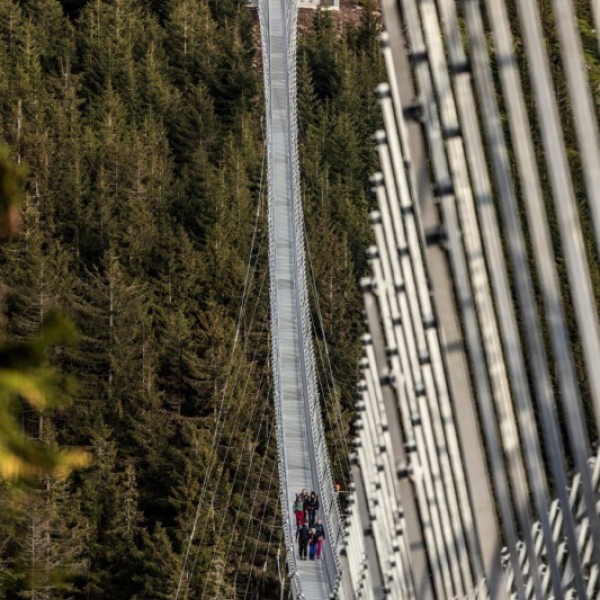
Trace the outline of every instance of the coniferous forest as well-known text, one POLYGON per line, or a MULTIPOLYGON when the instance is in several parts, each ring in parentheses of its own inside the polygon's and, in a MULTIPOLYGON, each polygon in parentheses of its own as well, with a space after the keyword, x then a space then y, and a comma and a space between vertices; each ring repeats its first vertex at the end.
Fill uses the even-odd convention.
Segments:
MULTIPOLYGON (((281 546, 275 437, 270 393, 266 201, 261 60, 257 19, 244 0, 0 0, 0 143, 27 172, 19 236, 0 244, 1 322, 5 339, 34 340, 49 313, 57 310, 76 326, 78 342, 54 347, 48 362, 71 382, 66 404, 42 414, 27 404, 19 405, 19 422, 27 435, 47 448, 74 447, 88 451, 91 464, 66 476, 40 476, 24 482, 0 482, 0 599, 170 600, 176 596, 191 599, 280 597, 276 557, 281 546)), ((368 245, 368 176, 377 167, 370 136, 381 122, 373 87, 386 77, 376 40, 378 21, 373 2, 364 2, 355 20, 341 27, 328 12, 318 12, 299 40, 298 71, 303 182, 319 380, 328 416, 333 469, 342 486, 347 483, 346 439, 358 370, 361 303, 356 280, 366 269, 365 249, 368 245)))

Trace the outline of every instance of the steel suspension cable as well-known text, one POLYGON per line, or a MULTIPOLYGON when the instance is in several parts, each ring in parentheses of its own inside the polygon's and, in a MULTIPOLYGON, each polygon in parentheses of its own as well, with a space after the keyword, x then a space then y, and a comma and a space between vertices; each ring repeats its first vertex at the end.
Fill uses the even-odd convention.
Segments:
MULTIPOLYGON (((582 475, 586 507, 592 521, 594 539, 598 540, 600 530, 587 459, 590 445, 580 402, 580 397, 558 278, 555 255, 548 226, 547 215, 531 138, 522 134, 529 126, 523 95, 523 90, 514 52, 514 47, 506 7, 500 2, 485 0, 486 7, 498 53, 502 87, 508 110, 509 123, 517 159, 517 165, 524 190, 525 207, 548 318, 548 324, 558 372, 558 380, 566 416, 566 424, 571 448, 577 468, 582 475)), ((547 65, 539 53, 537 41, 532 40, 538 58, 543 62, 534 68, 547 69, 547 65)), ((597 551, 600 546, 595 542, 597 551)))
MULTIPOLYGON (((312 257, 308 240, 309 238, 305 219, 303 219, 303 225, 305 244, 305 249, 308 260, 308 268, 310 276, 311 287, 315 301, 315 308, 318 316, 320 329, 322 335, 325 352, 330 377, 331 387, 328 389, 333 389, 334 399, 334 405, 337 410, 337 417, 339 420, 339 430, 340 438, 343 444, 348 464, 348 474, 351 469, 350 463, 348 458, 350 454, 348 442, 344 432, 344 427, 341 406, 341 402, 337 393, 337 389, 333 372, 327 339, 319 299, 312 257)), ((298 113, 298 127, 303 136, 305 135, 303 124, 300 116, 298 113)), ((325 364, 322 357, 322 351, 320 345, 316 343, 318 349, 322 364, 325 364)), ((316 337, 317 331, 313 320, 313 329, 316 337)), ((344 478, 344 485, 346 488, 346 480, 342 470, 342 475, 344 478)))
MULTIPOLYGON (((339 439, 344 447, 346 461, 344 466, 339 452, 336 453, 340 469, 340 473, 343 479, 345 488, 347 484, 345 473, 345 467, 350 472, 349 452, 343 431, 338 420, 334 416, 335 424, 335 428, 328 410, 325 410, 330 429, 333 433, 336 427, 338 429, 339 439)), ((335 391, 335 381, 331 381, 327 379, 326 375, 322 378, 318 369, 316 369, 316 374, 318 385, 322 392, 324 402, 326 397, 325 383, 327 387, 327 393, 333 398, 335 391)), ((318 342, 317 345, 322 367, 325 368, 325 362, 322 351, 318 342)), ((311 322, 315 336, 317 336, 317 327, 311 312, 311 322)))
MULTIPOLYGON (((266 161, 266 148, 263 144, 260 184, 256 218, 255 216, 254 226, 244 284, 233 344, 229 362, 229 372, 227 376, 222 394, 211 447, 213 451, 216 447, 218 428, 218 424, 221 418, 225 399, 227 392, 227 388, 232 371, 234 358, 242 322, 248 288, 250 265, 251 265, 256 233, 262 205, 262 192, 266 161)), ((207 470, 205 476, 195 514, 192 528, 189 538, 184 559, 182 566, 175 596, 175 600, 178 600, 194 537, 196 531, 201 508, 209 479, 209 470, 207 470)), ((261 120, 261 130, 262 128, 262 118, 261 120)))
MULTIPOLYGON (((318 368, 315 371, 318 386, 321 390, 321 394, 325 403, 326 396, 325 390, 325 386, 323 383, 323 379, 320 374, 318 368)), ((340 473, 344 483, 345 488, 347 484, 346 479, 344 472, 345 469, 340 456, 340 452, 336 452, 337 461, 340 468, 340 473)), ((325 411, 330 429, 333 432, 335 429, 328 410, 325 411)), ((328 390, 331 396, 331 387, 330 382, 326 381, 328 390)), ((313 329, 316 334, 316 326, 311 315, 311 321, 313 325, 313 329)), ((347 467, 349 467, 349 461, 345 461, 347 462, 347 467)))
MULTIPOLYGON (((266 567, 272 539, 273 532, 276 528, 274 524, 277 518, 277 515, 279 511, 280 503, 280 499, 276 505, 273 517, 269 539, 267 547, 267 551, 265 559, 265 565, 262 571, 266 571, 266 567)), ((244 600, 246 600, 249 592, 250 586, 250 582, 251 578, 249 576, 244 596, 244 600)), ((256 548, 258 548, 258 544, 256 548)))
MULTIPOLYGON (((554 479, 562 507, 575 582, 579 597, 585 598, 585 591, 580 557, 576 551, 575 521, 569 507, 566 470, 563 454, 563 446, 555 412, 555 400, 534 297, 531 275, 516 205, 516 200, 509 163, 507 147, 504 138, 489 61, 486 54, 483 26, 479 3, 469 0, 465 5, 465 14, 474 76, 483 109, 484 122, 500 197, 500 206, 506 230, 511 241, 508 248, 516 284, 517 299, 523 316, 528 344, 531 353, 537 401, 541 414, 554 479)), ((552 571, 557 568, 554 544, 547 541, 547 554, 552 571)))
MULTIPOLYGON (((587 80, 586 67, 580 35, 576 29, 575 14, 572 0, 553 0, 555 20, 570 97, 574 123, 578 141, 586 186, 587 197, 596 236, 596 247, 600 252, 600 137, 598 129, 598 122, 589 85, 587 80)), ((597 430, 600 430, 600 379, 588 356, 588 373, 591 383, 597 430)), ((598 349, 591 346, 588 355, 598 349)), ((582 332, 584 339, 586 332, 582 332)), ((586 346, 592 342, 585 342, 586 346)), ((599 354, 595 354, 596 360, 599 354)), ((596 542, 600 541, 597 537, 596 542)))
MULTIPOLYGON (((237 526, 242 504, 245 498, 245 492, 249 480, 256 451, 260 437, 264 420, 269 404, 269 398, 270 384, 266 394, 263 409, 253 448, 251 453, 246 475, 242 490, 240 502, 237 511, 224 560, 224 564, 227 565, 228 560, 234 535, 237 531, 237 526)), ((231 490, 229 498, 223 513, 223 517, 219 534, 218 539, 222 537, 223 528, 235 486, 239 469, 241 465, 243 456, 242 450, 238 463, 234 477, 231 483, 231 490)), ((222 584, 222 576, 225 569, 223 569, 220 574, 215 592, 215 597, 217 597, 222 584)), ((205 585, 200 600, 204 599, 208 583, 208 576, 205 580, 205 585)), ((245 447, 249 436, 250 426, 248 426, 244 440, 243 447, 245 447)), ((211 566, 214 562, 214 556, 216 556, 217 544, 215 544, 214 554, 211 566)), ((268 441, 270 439, 272 428, 269 428, 268 435, 268 441)), ((262 464, 264 465, 264 459, 262 464)))
MULTIPOLYGON (((271 469, 265 500, 256 538, 256 542, 250 566, 251 571, 254 565, 254 561, 259 543, 266 512, 269 504, 269 500, 272 483, 277 469, 271 469)), ((235 590, 240 571, 247 540, 249 535, 252 519, 249 519, 240 553, 240 556, 233 580, 232 590, 235 590)), ((261 472, 251 508, 251 514, 252 514, 258 498, 260 490, 260 482, 262 479, 262 473, 268 457, 268 452, 266 450, 261 467, 261 472)), ((271 427, 269 433, 269 438, 267 442, 267 450, 269 449, 270 442, 272 435, 273 427, 271 427)), ((233 593, 230 600, 233 600, 233 593)))
MULTIPOLYGON (((340 436, 346 453, 347 458, 349 455, 349 448, 347 438, 344 433, 344 426, 340 400, 335 382, 327 337, 319 299, 312 257, 308 243, 306 245, 306 251, 308 258, 309 270, 311 277, 311 286, 315 300, 315 306, 318 318, 320 330, 322 334, 323 343, 325 354, 333 395, 335 401, 334 405, 337 410, 338 423, 340 436)), ((322 363, 324 364, 322 351, 318 343, 317 345, 322 363)), ((313 320, 313 326, 316 336, 316 328, 313 320)), ((308 236, 305 225, 305 234, 307 240, 308 236)), ((348 468, 350 464, 348 460, 348 468)))
MULTIPOLYGON (((226 420, 237 384, 241 371, 241 364, 239 368, 235 373, 234 381, 231 387, 231 393, 228 403, 228 407, 222 420, 221 430, 213 448, 213 453, 211 462, 209 468, 206 473, 203 487, 199 500, 194 523, 197 526, 193 528, 193 533, 197 528, 199 514, 207 489, 208 482, 215 468, 217 459, 216 446, 220 440, 225 428, 226 420)), ((262 280, 257 299, 250 322, 250 330, 252 329, 253 323, 259 306, 266 277, 266 274, 262 280)), ((229 443, 230 444, 237 422, 241 409, 243 403, 239 403, 237 412, 234 418, 234 423, 229 443)), ((247 337, 244 342, 242 350, 242 356, 245 355, 249 338, 247 337)), ((195 569, 195 565, 198 557, 199 548, 198 547, 191 572, 195 569)), ((262 332, 264 329, 266 318, 262 324, 260 337, 262 337, 262 332)), ((189 547, 184 564, 187 565, 189 554, 189 547)), ((207 522, 205 524, 202 535, 202 540, 206 531, 207 522)), ((244 393, 248 382, 249 374, 243 389, 244 393)), ((186 593, 189 588, 190 578, 188 578, 186 593)), ((251 366, 254 364, 254 359, 256 356, 256 350, 251 366)), ((218 421, 216 427, 218 432, 218 421)), ((193 540, 192 536, 189 540, 193 540)))
MULTIPOLYGON (((538 117, 545 125, 540 129, 548 166, 549 178, 553 192, 554 203, 566 260, 568 278, 572 289, 572 299, 579 328, 590 388, 596 416, 596 425, 600 430, 600 371, 597 367, 597 360, 600 355, 600 330, 584 244, 578 216, 573 184, 565 151, 564 137, 560 123, 547 59, 541 43, 542 35, 537 7, 529 0, 518 0, 518 5, 525 49, 530 67, 529 71, 535 97, 538 117)), ((600 520, 592 517, 596 553, 600 553, 600 520)), ((588 165, 589 161, 595 162, 598 153, 596 148, 591 157, 583 159, 585 174, 590 168, 597 169, 599 164, 588 165)), ((594 121, 589 124, 582 123, 587 133, 594 128, 594 121)), ((565 31, 568 27, 563 24, 559 29, 559 35, 563 40, 565 31)), ((577 111, 576 117, 582 117, 586 110, 577 111)), ((586 486, 586 493, 592 498, 590 489, 586 486)), ((600 210, 592 208, 593 216, 600 210)), ((569 79, 577 77, 573 73, 569 79)), ((591 199, 593 205, 595 191, 591 199)), ((591 140, 593 145, 598 140, 591 140)))
MULTIPOLYGON (((234 433, 237 427, 237 423, 243 406, 243 401, 246 389, 249 382, 256 359, 260 342, 267 320, 267 316, 263 321, 258 340, 242 392, 242 397, 238 405, 238 409, 235 415, 231 430, 231 434, 226 448, 226 452, 223 460, 223 464, 225 463, 230 451, 234 433)), ((200 549, 202 546, 208 525, 208 518, 204 521, 204 526, 196 552, 186 587, 186 595, 189 590, 197 562, 200 549)), ((223 475, 224 471, 222 468, 215 490, 215 496, 213 497, 212 506, 214 504, 223 475)), ((254 402, 253 404, 252 413, 254 410, 254 402)), ((257 303, 257 305, 260 299, 260 294, 257 303)))
MULTIPOLYGON (((194 526, 192 530, 192 534, 196 532, 201 506, 202 508, 203 501, 208 488, 208 482, 213 473, 216 464, 217 456, 216 448, 221 438, 221 436, 225 428, 225 424, 229 409, 228 409, 223 418, 223 422, 220 433, 217 440, 215 440, 212 458, 209 468, 206 472, 204 482, 196 511, 196 515, 194 519, 194 526)), ((186 595, 189 588, 191 578, 191 574, 195 568, 198 555, 199 548, 198 548, 186 587, 186 595)), ((229 406, 233 398, 233 391, 237 384, 237 379, 239 376, 241 367, 239 368, 232 387, 232 392, 229 401, 229 406)), ((242 407, 241 401, 238 406, 238 411, 236 414, 234 421, 234 426, 232 430, 232 436, 242 407)), ((189 549, 193 540, 193 535, 191 535, 184 563, 184 568, 187 564, 189 555, 189 549)), ((206 531, 206 521, 204 527, 202 534, 202 539, 204 539, 204 535, 206 531)), ((250 372, 244 386, 244 393, 250 376, 250 372)), ((179 596, 181 582, 178 587, 176 598, 179 596)), ((256 308, 251 320, 251 325, 252 325, 256 311, 256 308)), ((246 344, 241 354, 245 353, 246 344)), ((260 293, 257 302, 257 306, 260 299, 260 293)), ((218 420, 216 426, 218 430, 218 420)), ((230 436, 230 444, 232 438, 230 436)), ((264 327, 264 320, 263 322, 263 329, 264 327)), ((262 335, 262 328, 261 330, 261 337, 262 335)), ((262 283, 261 285, 261 291, 262 289, 262 283)), ((181 580, 182 575, 180 577, 181 580)))
POLYGON ((600 0, 591 0, 593 17, 595 26, 596 35, 600 44, 600 0))

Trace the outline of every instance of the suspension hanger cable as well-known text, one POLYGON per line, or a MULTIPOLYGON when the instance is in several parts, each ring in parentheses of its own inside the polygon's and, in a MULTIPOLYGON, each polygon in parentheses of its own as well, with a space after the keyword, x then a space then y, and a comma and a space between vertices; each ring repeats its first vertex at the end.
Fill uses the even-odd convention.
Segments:
MULTIPOLYGON (((242 503, 244 502, 247 485, 250 477, 252 464, 256 453, 256 449, 259 442, 263 424, 269 403, 270 384, 267 392, 260 423, 257 433, 255 442, 251 454, 249 464, 244 483, 238 508, 236 510, 236 514, 227 549, 225 556, 224 563, 227 565, 234 537, 237 530, 238 521, 241 513, 242 503)), ((223 573, 221 571, 215 593, 216 597, 220 591, 223 580, 223 573)), ((257 488, 260 486, 261 479, 267 453, 266 451, 261 466, 257 488)), ((270 441, 273 427, 267 424, 268 429, 267 438, 267 448, 270 441)), ((207 586, 205 582, 205 591, 207 586)), ((204 599, 204 590, 202 596, 204 599)), ((207 577, 206 582, 209 582, 207 577)), ((232 485, 232 491, 234 486, 232 485)))
MULTIPOLYGON (((250 565, 250 577, 255 560, 265 519, 266 511, 269 505, 269 500, 272 484, 276 469, 271 469, 270 476, 261 518, 257 519, 253 519, 253 511, 257 501, 260 491, 260 478, 256 490, 251 508, 247 526, 233 582, 231 600, 233 600, 236 586, 246 545, 249 535, 251 524, 253 520, 258 520, 259 523, 258 532, 256 536, 256 542, 250 565)), ((272 437, 273 426, 271 426, 269 433, 269 438, 267 442, 267 446, 261 468, 261 476, 268 457, 268 452, 272 437)))
MULTIPOLYGON (((268 555, 273 534, 274 529, 280 529, 274 525, 277 518, 280 502, 280 497, 278 497, 271 526, 271 530, 268 543, 266 556, 268 559, 268 555)), ((249 592, 251 579, 251 574, 248 578, 243 600, 246 600, 249 592)), ((258 550, 258 542, 255 547, 252 564, 254 564, 258 550)), ((263 567, 263 573, 266 567, 266 559, 265 561, 265 567, 263 567)), ((264 510, 263 512, 263 519, 264 517, 264 510)), ((275 471, 273 469, 273 474, 275 471)))
MULTIPOLYGON (((267 320, 267 316, 263 321, 258 340, 257 341, 246 379, 242 391, 242 396, 238 404, 238 408, 234 417, 229 440, 226 446, 226 451, 222 463, 225 463, 231 449, 231 444, 241 411, 244 404, 243 399, 244 399, 248 383, 250 379, 254 365, 255 365, 258 351, 267 320)), ((208 517, 204 522, 204 526, 196 552, 186 587, 186 594, 189 589, 198 558, 200 549, 202 546, 208 525, 208 517)), ((223 469, 219 476, 215 489, 215 493, 211 505, 214 506, 223 475, 223 469)), ((258 304, 260 300, 260 294, 257 303, 258 304)), ((223 428, 226 426, 224 421, 223 428)), ((217 454, 215 449, 215 458, 217 454)))
MULTIPOLYGON (((243 448, 245 448, 250 440, 250 434, 256 406, 261 395, 262 384, 266 369, 267 368, 263 368, 258 388, 252 404, 252 408, 251 413, 241 446, 242 450, 240 452, 233 478, 230 484, 230 489, 228 497, 222 512, 222 518, 217 539, 221 539, 226 519, 233 496, 234 491, 244 455, 243 448)), ((262 411, 256 436, 255 447, 258 442, 267 406, 266 401, 262 411)), ((250 472, 254 455, 254 448, 251 453, 251 458, 246 478, 246 483, 250 472)), ((214 562, 217 549, 217 545, 215 543, 213 554, 209 568, 209 571, 214 562)), ((209 578, 205 578, 205 584, 202 594, 203 599, 209 578)), ((224 471, 222 471, 219 480, 217 490, 220 485, 224 471)), ((216 499, 216 495, 213 503, 213 505, 216 499)), ((238 512, 242 509, 239 507, 238 512)), ((203 546, 200 543, 199 547, 203 546)))
MULTIPOLYGON (((229 361, 228 372, 222 394, 218 413, 215 425, 215 429, 211 446, 213 463, 216 455, 217 441, 223 431, 224 423, 219 434, 219 427, 228 390, 228 385, 234 369, 234 360, 244 315, 251 282, 253 278, 260 255, 260 250, 256 259, 254 268, 250 277, 251 264, 259 221, 262 210, 263 188, 266 158, 266 146, 263 144, 261 171, 257 208, 245 278, 235 334, 229 361)), ((179 599, 183 579, 189 559, 191 548, 197 528, 201 509, 214 466, 211 462, 210 468, 206 470, 187 546, 184 560, 182 564, 175 596, 175 600, 179 599)), ((264 131, 262 117, 260 129, 264 131)), ((262 250, 262 238, 265 236, 261 236, 260 248, 262 250)), ((231 403, 232 394, 229 401, 231 403)))
MULTIPOLYGON (((333 384, 324 377, 322 379, 319 369, 315 369, 316 376, 319 388, 321 389, 321 394, 324 399, 326 391, 323 381, 327 384, 327 391, 330 396, 332 396, 332 385, 335 386, 335 381, 333 384)), ((345 473, 345 467, 348 469, 348 474, 350 471, 350 465, 348 452, 346 452, 346 466, 342 465, 341 452, 335 452, 343 481, 345 487, 347 487, 347 483, 345 473)), ((324 410, 331 432, 335 431, 335 428, 328 410, 324 410)), ((313 330, 316 336, 316 326, 311 313, 311 322, 313 326, 313 330)), ((341 430, 340 433, 340 439, 343 444, 343 438, 341 430)), ((339 432, 340 428, 338 421, 335 422, 339 432)), ((322 366, 325 367, 322 358, 322 354, 320 353, 322 366)))
MULTIPOLYGON (((194 524, 188 545, 188 549, 186 553, 186 557, 182 569, 187 566, 193 535, 197 529, 200 511, 208 488, 208 484, 216 466, 217 456, 216 447, 220 441, 225 428, 226 422, 242 367, 241 363, 239 367, 235 373, 233 385, 230 386, 230 394, 227 409, 223 417, 218 416, 216 426, 216 432, 219 428, 219 423, 221 420, 221 429, 219 435, 215 435, 212 448, 213 453, 211 462, 205 476, 201 494, 198 503, 194 524)), ((266 277, 264 275, 250 323, 250 329, 251 331, 261 297, 266 277)), ((235 416, 231 434, 226 455, 228 454, 231 441, 243 403, 240 402, 235 416)), ((243 397, 256 357, 258 345, 255 350, 254 354, 242 393, 243 397)), ((247 337, 244 342, 241 354, 243 357, 246 353, 249 337, 247 337)), ((176 600, 179 596, 183 574, 182 572, 176 596, 176 600)), ((262 335, 267 318, 263 319, 259 341, 262 335)), ((197 548, 192 570, 195 568, 195 564, 197 560, 199 548, 197 548)), ((188 577, 186 589, 186 595, 190 584, 191 577, 188 577)), ((205 520, 205 524, 202 535, 203 540, 207 524, 205 520)), ((226 384, 231 380, 228 376, 226 384)))
MULTIPOLYGON (((340 400, 335 383, 335 378, 333 372, 325 328, 320 305, 312 257, 308 242, 308 233, 306 229, 306 224, 304 221, 304 226, 306 242, 306 251, 308 258, 311 285, 315 302, 315 306, 322 337, 326 360, 323 359, 323 352, 319 344, 315 343, 317 347, 323 366, 327 365, 333 393, 334 407, 337 411, 337 423, 339 430, 339 434, 343 445, 348 466, 348 474, 350 471, 350 466, 349 457, 350 453, 346 435, 344 433, 344 427, 340 400)), ((314 320, 311 313, 311 318, 316 336, 316 330, 314 320)))
MULTIPOLYGON (((347 438, 344 432, 344 425, 341 408, 341 404, 335 383, 329 350, 318 294, 312 256, 309 245, 309 239, 306 224, 306 219, 303 219, 303 226, 306 252, 310 274, 311 286, 315 300, 315 306, 319 321, 320 330, 321 330, 327 364, 331 383, 329 389, 333 391, 332 396, 334 400, 334 406, 337 411, 336 416, 338 420, 336 424, 339 429, 339 433, 344 449, 347 465, 347 472, 350 473, 350 466, 349 457, 350 453, 347 438)), ((298 113, 298 128, 305 138, 305 133, 302 118, 298 113)), ((315 346, 317 346, 322 365, 325 367, 325 361, 323 358, 323 352, 319 344, 315 340, 315 346)), ((316 339, 317 333, 314 321, 311 313, 311 319, 313 322, 313 329, 316 339)), ((344 469, 341 469, 342 477, 344 477, 344 485, 346 486, 344 473, 344 469)))

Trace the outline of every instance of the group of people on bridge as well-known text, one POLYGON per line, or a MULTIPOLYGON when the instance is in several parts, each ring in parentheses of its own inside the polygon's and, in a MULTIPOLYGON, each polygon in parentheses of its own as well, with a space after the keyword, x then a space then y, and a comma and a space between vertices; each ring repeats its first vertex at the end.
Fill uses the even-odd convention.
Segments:
POLYGON ((322 520, 316 516, 320 508, 318 495, 313 491, 309 496, 305 488, 301 493, 296 495, 296 499, 293 508, 296 520, 296 538, 299 548, 300 560, 319 560, 321 557, 323 542, 325 538, 325 532, 322 520))

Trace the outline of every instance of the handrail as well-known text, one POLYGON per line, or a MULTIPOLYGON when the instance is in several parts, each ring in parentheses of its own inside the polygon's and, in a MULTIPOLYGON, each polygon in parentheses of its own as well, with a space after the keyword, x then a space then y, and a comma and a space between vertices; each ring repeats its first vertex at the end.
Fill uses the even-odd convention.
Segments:
MULTIPOLYGON (((278 368, 274 368, 272 372, 275 403, 278 457, 278 467, 280 479, 280 501, 287 560, 293 586, 296 597, 302 597, 302 590, 297 573, 292 532, 289 526, 290 522, 289 505, 285 476, 287 468, 282 422, 280 398, 280 380, 278 368)), ((278 302, 276 279, 276 259, 277 249, 275 241, 276 237, 276 228, 273 204, 269 202, 268 218, 269 224, 269 266, 270 272, 271 342, 273 356, 280 356, 278 312, 277 310, 278 302)), ((267 115, 266 124, 267 140, 267 181, 272 182, 272 159, 271 154, 272 128, 270 116, 270 95, 268 91, 270 87, 270 52, 263 52, 263 71, 265 90, 265 110, 267 115)), ((270 44, 269 29, 269 15, 264 2, 259 2, 259 18, 261 26, 261 38, 263 48, 269 48, 270 44)))
MULTIPOLYGON (((292 239, 296 317, 301 378, 309 456, 313 478, 312 485, 321 498, 323 519, 326 532, 323 563, 330 595, 337 595, 342 569, 340 549, 344 544, 344 532, 337 495, 335 495, 329 460, 327 452, 317 384, 306 276, 304 225, 300 188, 296 86, 297 0, 262 0, 258 3, 263 47, 265 102, 267 116, 268 178, 271 191, 274 179, 272 149, 271 94, 273 75, 270 68, 271 48, 269 14, 269 2, 279 2, 283 19, 283 33, 287 64, 284 83, 288 91, 287 106, 287 147, 290 193, 293 202, 292 239)), ((279 335, 280 317, 276 270, 277 260, 277 226, 270 191, 269 214, 269 235, 270 245, 272 349, 274 361, 275 408, 277 423, 281 503, 288 563, 295 597, 302 598, 302 587, 296 564, 290 499, 288 493, 286 448, 284 436, 280 381, 281 352, 279 335)))

